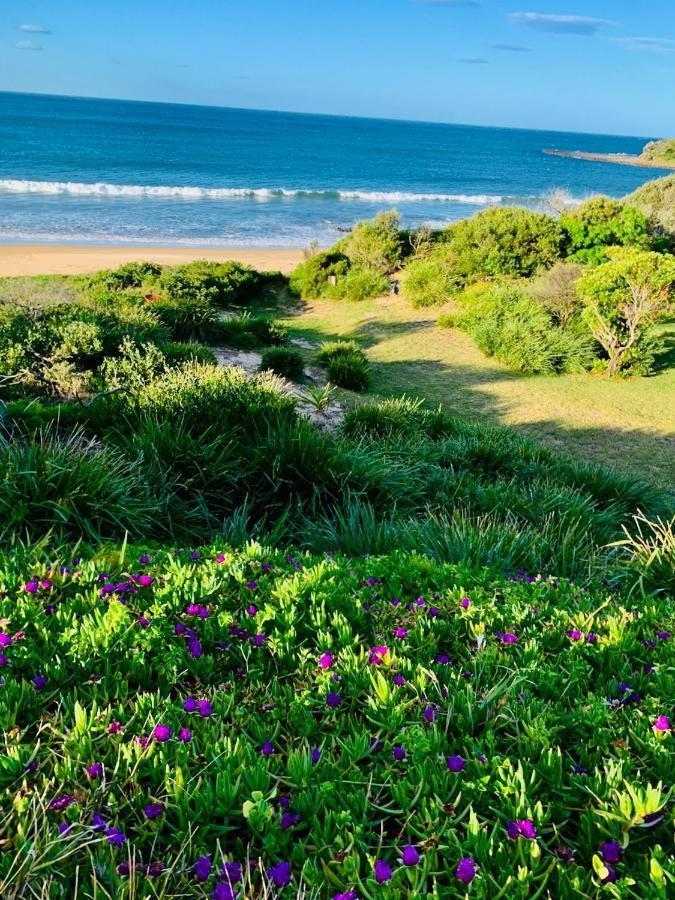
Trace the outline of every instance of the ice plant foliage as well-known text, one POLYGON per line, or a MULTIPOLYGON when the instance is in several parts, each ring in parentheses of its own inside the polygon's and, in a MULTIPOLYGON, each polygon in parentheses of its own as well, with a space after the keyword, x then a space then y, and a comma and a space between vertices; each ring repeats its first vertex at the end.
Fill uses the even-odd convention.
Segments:
POLYGON ((361 559, 276 553, 252 543, 242 550, 221 546, 150 552, 140 547, 79 558, 0 557, 0 717, 6 737, 0 767, 0 896, 70 896, 77 878, 96 896, 189 896, 236 900, 252 897, 475 897, 596 896, 666 897, 674 888, 671 832, 673 769, 672 699, 675 695, 675 622, 671 600, 662 593, 646 600, 601 583, 579 584, 527 572, 501 576, 404 553, 361 559))

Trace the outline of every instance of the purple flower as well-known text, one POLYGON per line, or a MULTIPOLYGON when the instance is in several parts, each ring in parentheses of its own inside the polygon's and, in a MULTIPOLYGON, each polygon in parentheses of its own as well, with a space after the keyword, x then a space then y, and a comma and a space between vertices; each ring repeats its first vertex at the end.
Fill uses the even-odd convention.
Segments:
POLYGON ((200 658, 203 653, 201 642, 195 638, 189 639, 187 644, 189 652, 193 658, 200 658))
POLYGON ((514 822, 507 822, 506 826, 507 834, 510 839, 514 840, 521 836, 527 839, 531 840, 536 838, 536 830, 531 820, 517 820, 514 822))
POLYGON ((420 855, 414 846, 409 844, 404 847, 402 854, 402 862, 407 867, 411 867, 417 865, 420 860, 420 855))
POLYGON ((404 639, 407 635, 407 629, 403 627, 400 626, 396 628, 395 633, 395 637, 399 639, 404 639))
POLYGON ((312 765, 316 765, 320 761, 321 755, 321 751, 318 747, 314 747, 311 752, 311 761, 312 765))
POLYGON ((340 706, 342 702, 342 697, 338 694, 332 691, 329 691, 326 697, 326 702, 329 707, 334 709, 340 706))
POLYGON ((387 882, 392 879, 392 870, 389 864, 383 860, 376 860, 374 867, 374 871, 376 882, 380 884, 387 882))
POLYGON ((212 894, 212 900, 236 900, 237 896, 237 891, 228 884, 223 882, 219 882, 215 884, 212 894))
POLYGON ((325 652, 319 657, 318 664, 322 669, 330 669, 333 663, 333 655, 329 652, 325 652))
POLYGON ((425 720, 430 723, 434 722, 436 714, 434 706, 429 705, 424 708, 423 713, 425 720))
POLYGON ((163 803, 159 802, 157 803, 147 804, 144 808, 144 813, 147 819, 150 820, 157 818, 164 813, 165 807, 163 803))
POLYGON ((664 641, 670 640, 669 639, 671 635, 670 632, 666 631, 659 631, 656 636, 659 640, 664 641))
POLYGON ((116 827, 111 827, 105 830, 105 835, 109 843, 114 846, 121 846, 125 843, 126 839, 125 835, 116 827))
POLYGON ((567 633, 568 637, 573 641, 577 641, 581 640, 583 636, 580 630, 576 629, 570 629, 567 633))
POLYGON ((258 586, 256 581, 250 581, 246 583, 247 590, 248 589, 254 591, 256 590, 258 586))
POLYGON ((357 892, 353 889, 349 889, 345 892, 340 892, 333 895, 333 900, 358 900, 358 896, 357 892))
POLYGON ((58 830, 60 835, 65 835, 71 833, 73 828, 73 825, 69 823, 59 823, 58 830))
POLYGON ((90 779, 100 778, 103 774, 103 766, 101 762, 96 762, 87 767, 87 774, 90 779))
POLYGON ((387 645, 373 646, 369 656, 369 662, 373 665, 381 665, 383 662, 389 651, 387 645))
POLYGON ((242 875, 241 865, 238 862, 232 861, 222 863, 220 877, 225 880, 228 884, 235 885, 241 881, 242 875))
POLYGON ((464 609, 468 609, 470 606, 470 601, 469 597, 463 597, 460 602, 461 607, 464 609))
POLYGON ((92 817, 92 829, 95 831, 102 831, 105 827, 105 819, 99 812, 95 811, 92 817))
POLYGON ((459 862, 456 868, 455 873, 456 878, 461 882, 465 884, 470 884, 476 874, 477 867, 475 861, 468 857, 464 857, 459 862))
POLYGON ((206 718, 212 716, 212 707, 210 701, 204 699, 200 700, 198 705, 199 711, 200 716, 206 718))
POLYGON ((191 732, 186 727, 182 727, 179 732, 177 738, 179 742, 184 743, 189 743, 191 740, 191 732))
POLYGON ((138 623, 141 627, 145 628, 149 627, 150 623, 150 621, 145 615, 141 615, 138 620, 138 623))
POLYGON ((46 687, 47 683, 47 679, 45 676, 37 675, 32 680, 33 685, 36 691, 40 692, 46 687))
POLYGON ((405 679, 402 675, 398 674, 394 676, 393 680, 395 685, 400 686, 398 687, 405 685, 405 679))
POLYGON ((198 881, 206 881, 210 876, 212 868, 211 855, 205 855, 198 858, 193 868, 194 874, 198 881))
POLYGON ((115 719, 114 721, 110 723, 107 730, 108 734, 114 734, 118 733, 121 729, 121 723, 115 719))
POLYGON ((602 879, 603 884, 615 883, 618 879, 618 875, 615 869, 609 864, 605 862, 605 869, 607 874, 602 879))
POLYGON ((36 580, 31 580, 26 582, 24 586, 25 591, 30 594, 36 594, 39 589, 39 582, 36 580))
POLYGON ((153 738, 159 742, 165 742, 169 740, 172 733, 172 729, 168 726, 161 724, 157 724, 153 730, 153 738))
POLYGON ((274 753, 274 749, 273 745, 271 741, 266 741, 262 746, 261 752, 263 756, 268 757, 274 753))
POLYGON ((198 703, 194 697, 190 696, 184 701, 183 706, 184 711, 188 713, 194 713, 198 708, 198 703))
POLYGON ((287 886, 291 880, 291 867, 290 862, 282 861, 268 869, 268 876, 275 886, 275 887, 280 888, 287 886))
POLYGON ((0 647, 4 647, 8 646, 12 644, 12 639, 10 635, 4 632, 0 632, 0 647))
POLYGON ((622 854, 622 850, 620 844, 615 840, 611 840, 601 844, 601 852, 602 858, 605 863, 617 863, 621 860, 622 854))
POLYGON ((257 613, 257 608, 254 604, 250 604, 247 608, 247 614, 251 616, 255 616, 257 613))
POLYGON ((300 820, 300 816, 298 814, 288 811, 284 811, 281 817, 281 821, 280 825, 282 830, 286 830, 292 827, 297 824, 300 820))
POLYGON ((669 719, 667 716, 662 714, 656 718, 652 729, 656 732, 661 732, 665 733, 670 731, 671 727, 669 719))
POLYGON ((51 809, 60 811, 65 809, 76 802, 75 797, 71 795, 63 794, 52 799, 50 806, 51 809))
POLYGON ((598 635, 592 632, 588 632, 586 636, 586 642, 590 644, 596 644, 598 639, 598 635))
POLYGON ((465 768, 466 764, 466 760, 462 757, 458 755, 454 755, 449 757, 446 761, 447 768, 454 773, 459 773, 465 768))
POLYGON ((501 642, 508 645, 512 645, 516 643, 518 639, 516 634, 511 633, 504 633, 501 637, 501 642))
POLYGON ((396 744, 393 748, 393 758, 398 761, 402 761, 406 755, 406 751, 402 745, 396 744))

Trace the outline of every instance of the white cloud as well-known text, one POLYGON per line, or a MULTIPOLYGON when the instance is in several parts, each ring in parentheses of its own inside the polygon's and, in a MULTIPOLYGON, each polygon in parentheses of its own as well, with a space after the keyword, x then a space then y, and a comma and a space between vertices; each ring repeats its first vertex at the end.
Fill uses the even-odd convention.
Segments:
POLYGON ((595 35, 601 28, 618 24, 612 21, 600 18, 572 15, 543 14, 532 12, 512 12, 509 17, 513 23, 536 30, 553 33, 589 36, 595 35))
POLYGON ((616 38, 617 42, 621 43, 630 49, 654 53, 670 53, 675 52, 675 40, 662 38, 639 37, 616 38))
POLYGON ((47 28, 39 25, 31 24, 22 24, 18 26, 18 30, 29 33, 40 34, 51 34, 51 31, 47 28))
POLYGON ((43 47, 33 41, 27 40, 23 41, 18 41, 16 44, 16 49, 27 51, 42 51, 43 47))

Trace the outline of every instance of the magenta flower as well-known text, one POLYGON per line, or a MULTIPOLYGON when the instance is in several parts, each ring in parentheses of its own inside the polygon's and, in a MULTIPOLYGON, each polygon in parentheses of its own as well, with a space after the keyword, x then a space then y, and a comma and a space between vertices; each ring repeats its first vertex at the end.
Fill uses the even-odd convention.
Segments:
POLYGON ((512 645, 516 643, 518 639, 516 635, 512 633, 504 633, 501 637, 502 642, 508 645, 512 645))
POLYGON ((406 628, 400 626, 396 628, 395 633, 395 637, 399 639, 402 639, 406 637, 408 632, 406 628))
POLYGON ((205 855, 198 858, 193 868, 194 874, 198 881, 206 881, 210 876, 212 868, 211 855, 205 855))
POLYGON ((411 867, 418 864, 420 860, 420 855, 414 846, 409 844, 404 847, 402 855, 402 862, 407 867, 411 867))
POLYGON ((460 602, 461 607, 464 609, 468 609, 470 606, 470 601, 469 597, 463 597, 460 602))
POLYGON ((141 627, 145 628, 149 627, 150 623, 150 621, 145 615, 141 615, 138 620, 138 623, 141 627))
POLYGON ((0 647, 6 647, 12 644, 12 639, 10 635, 4 632, 0 632, 0 647))
POLYGON ((506 826, 507 834, 510 839, 515 840, 521 836, 527 839, 531 840, 536 838, 536 830, 531 820, 517 820, 514 822, 507 822, 506 826))
POLYGON ((383 860, 376 860, 374 867, 374 871, 376 882, 380 884, 387 882, 392 879, 392 870, 389 864, 383 860))
POLYGON ((114 734, 118 733, 121 729, 121 723, 115 719, 114 721, 110 723, 107 730, 108 734, 114 734))
POLYGON ((605 863, 617 863, 621 860, 622 854, 622 850, 620 844, 615 840, 611 840, 601 844, 601 852, 602 858, 605 863))
POLYGON ((199 711, 200 716, 206 718, 212 716, 212 707, 210 701, 204 699, 200 700, 198 705, 199 711))
POLYGON ((165 807, 163 803, 159 802, 157 803, 147 804, 144 808, 144 812, 147 819, 150 820, 160 817, 164 813, 165 807))
POLYGON ((91 779, 100 778, 103 774, 103 766, 101 762, 96 762, 87 767, 87 776, 91 779))
POLYGON ((255 616, 257 613, 257 608, 254 604, 250 604, 247 608, 247 614, 251 616, 255 616))
POLYGON ((454 755, 449 757, 446 761, 447 768, 454 773, 459 773, 465 768, 466 764, 466 760, 462 757, 458 755, 454 755))
POLYGON ((329 707, 334 709, 339 707, 342 702, 342 697, 334 691, 329 691, 326 697, 326 702, 329 707))
POLYGON ((345 892, 341 892, 334 894, 332 900, 358 900, 358 896, 357 892, 353 889, 349 889, 345 892))
POLYGON ((246 583, 247 590, 248 589, 254 591, 256 590, 258 586, 256 581, 250 581, 246 583))
POLYGON ((571 640, 576 641, 581 640, 583 636, 580 630, 576 629, 570 629, 567 634, 571 640))
POLYGON ((465 884, 469 884, 474 878, 476 874, 477 868, 475 861, 468 857, 464 857, 459 862, 455 871, 455 875, 458 880, 465 884))
POLYGON ((653 728, 655 732, 661 732, 665 733, 670 731, 671 727, 669 719, 667 716, 662 714, 657 717, 654 723, 653 728))
POLYGON ((189 743, 192 739, 190 730, 185 727, 182 727, 179 732, 177 738, 179 742, 184 743, 189 743))
POLYGON ((157 724, 153 730, 153 738, 159 742, 165 742, 169 740, 172 734, 172 730, 169 726, 161 724, 157 724))
POLYGON ((388 648, 385 644, 380 646, 375 646, 371 649, 369 658, 369 662, 374 665, 378 665, 382 664, 384 658, 388 653, 388 648))
POLYGON ((39 582, 36 580, 31 580, 26 582, 24 586, 25 591, 30 594, 36 594, 39 589, 39 582))
POLYGON ((268 876, 273 883, 278 888, 282 888, 290 884, 291 878, 291 867, 289 862, 283 861, 279 862, 268 870, 268 876))
POLYGON ((198 708, 198 704, 195 698, 190 696, 183 702, 183 708, 185 712, 190 713, 195 712, 198 708))
POLYGON ((319 657, 318 664, 321 668, 326 670, 330 669, 333 663, 334 656, 329 652, 325 652, 319 657))

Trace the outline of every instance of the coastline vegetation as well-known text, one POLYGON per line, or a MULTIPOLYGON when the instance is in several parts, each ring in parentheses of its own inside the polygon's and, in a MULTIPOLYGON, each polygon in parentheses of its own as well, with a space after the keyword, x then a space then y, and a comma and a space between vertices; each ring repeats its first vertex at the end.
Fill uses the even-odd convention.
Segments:
POLYGON ((372 349, 377 304, 398 310, 392 342, 464 340, 525 386, 573 378, 614 391, 640 384, 659 366, 658 323, 669 315, 675 265, 662 225, 630 204, 597 198, 557 218, 525 210, 496 208, 437 232, 404 232, 394 211, 359 224, 333 248, 309 254, 288 280, 233 263, 131 264, 87 278, 0 279, 0 712, 6 725, 6 754, 0 762, 1 896, 76 894, 86 870, 88 896, 306 897, 493 896, 667 896, 675 878, 668 834, 672 817, 672 727, 675 549, 672 493, 648 479, 567 455, 478 417, 413 398, 415 354, 397 383, 372 349), (324 410, 336 389, 347 413, 330 430, 319 430, 299 400, 324 410), (224 352, 260 359, 259 372, 220 363, 224 352), (348 331, 358 315, 366 316, 360 333, 348 331), (328 385, 308 380, 317 365, 328 385), (402 297, 388 294, 400 278, 402 297))

